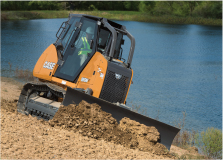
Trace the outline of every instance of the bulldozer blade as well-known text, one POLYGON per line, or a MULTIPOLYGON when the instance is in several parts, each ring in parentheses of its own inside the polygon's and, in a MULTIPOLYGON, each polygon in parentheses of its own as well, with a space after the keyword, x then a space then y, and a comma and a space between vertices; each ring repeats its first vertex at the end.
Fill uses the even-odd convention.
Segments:
POLYGON ((160 143, 166 146, 169 151, 173 140, 176 135, 180 130, 180 129, 169 125, 164 123, 148 117, 135 112, 123 107, 118 106, 107 101, 92 96, 79 91, 71 88, 67 86, 67 90, 65 98, 62 105, 66 106, 73 103, 78 104, 83 100, 91 104, 94 103, 98 103, 96 104, 100 105, 102 110, 108 113, 111 113, 112 115, 117 121, 119 123, 122 118, 126 117, 136 121, 147 126, 153 126, 157 129, 160 134, 160 143))

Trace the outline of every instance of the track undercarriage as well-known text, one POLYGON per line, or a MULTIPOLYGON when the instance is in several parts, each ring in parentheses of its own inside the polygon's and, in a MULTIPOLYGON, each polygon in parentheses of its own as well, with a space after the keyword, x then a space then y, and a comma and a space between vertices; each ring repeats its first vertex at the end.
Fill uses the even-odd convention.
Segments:
POLYGON ((45 120, 49 120, 53 118, 55 114, 58 110, 61 104, 61 102, 59 102, 59 99, 63 99, 65 96, 66 91, 63 88, 53 84, 49 83, 29 83, 25 84, 20 95, 17 106, 18 112, 20 112, 24 114, 29 115, 29 114, 45 120))

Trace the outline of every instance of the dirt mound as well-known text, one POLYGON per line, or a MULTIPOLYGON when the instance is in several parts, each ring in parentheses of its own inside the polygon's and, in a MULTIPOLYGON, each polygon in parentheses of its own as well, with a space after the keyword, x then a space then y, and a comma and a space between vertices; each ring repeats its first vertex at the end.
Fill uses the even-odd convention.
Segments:
POLYGON ((171 157, 166 147, 158 142, 160 135, 158 131, 155 127, 149 127, 132 120, 128 118, 123 118, 120 122, 120 124, 117 123, 116 119, 113 118, 112 115, 106 112, 102 111, 100 106, 96 104, 90 104, 84 101, 82 101, 79 105, 71 104, 67 106, 61 106, 58 111, 55 115, 53 119, 48 122, 52 127, 59 126, 65 129, 71 130, 75 132, 78 132, 84 136, 86 136, 97 139, 103 139, 107 141, 111 141, 116 144, 120 144, 126 147, 135 149, 137 148, 142 151, 149 152, 158 155, 164 155, 168 157, 171 157))
MULTIPOLYGON (((113 143, 102 140, 98 140, 93 138, 89 138, 78 133, 57 127, 51 127, 50 125, 41 123, 41 121, 34 117, 30 116, 23 115, 19 113, 17 114, 11 110, 7 110, 7 104, 12 104, 11 102, 9 103, 3 103, 1 110, 1 140, 0 144, 1 148, 1 153, 0 155, 2 159, 167 159, 168 157, 164 156, 160 156, 153 154, 149 152, 143 152, 136 149, 130 149, 121 145, 117 145, 113 143)), ((14 102, 14 106, 16 106, 16 102, 14 102)))
POLYGON ((156 128, 152 126, 147 126, 145 125, 125 117, 120 122, 119 126, 123 132, 131 133, 133 136, 134 138, 135 136, 137 141, 134 143, 138 145, 134 146, 140 149, 139 150, 143 151, 150 152, 157 155, 169 155, 167 148, 163 145, 157 142, 160 138, 160 134, 156 128))
POLYGON ((103 139, 107 141, 112 141, 117 144, 121 144, 125 146, 133 146, 131 144, 135 137, 133 137, 131 133, 127 133, 121 130, 118 125, 117 121, 112 116, 112 115, 106 112, 102 111, 100 106, 96 104, 90 104, 84 101, 78 104, 80 105, 71 104, 67 106, 61 106, 58 111, 55 115, 53 119, 48 122, 52 126, 59 126, 63 128, 64 129, 72 130, 75 132, 79 131, 78 132, 84 136, 86 136, 97 139, 103 139))
MULTIPOLYGON (((84 101, 78 104, 80 105, 71 104, 67 106, 61 106, 58 111, 55 115, 53 119, 47 122, 42 120, 38 122, 47 125, 49 125, 54 128, 59 128, 67 130, 73 132, 78 132, 78 134, 92 138, 100 140, 110 141, 116 144, 132 149, 137 149, 141 151, 148 152, 157 155, 166 156, 164 157, 172 158, 172 155, 168 151, 165 146, 157 142, 159 141, 160 135, 158 131, 155 127, 150 127, 146 126, 128 118, 123 118, 120 122, 120 124, 114 119, 110 113, 104 112, 98 104, 90 104, 84 101)), ((1 108, 8 112, 12 112, 17 113, 17 100, 7 100, 1 99, 1 108)), ((31 119, 34 117, 30 116, 28 117, 31 119)), ((35 123, 39 120, 35 119, 35 123)), ((25 116, 24 114, 20 116, 25 116)))

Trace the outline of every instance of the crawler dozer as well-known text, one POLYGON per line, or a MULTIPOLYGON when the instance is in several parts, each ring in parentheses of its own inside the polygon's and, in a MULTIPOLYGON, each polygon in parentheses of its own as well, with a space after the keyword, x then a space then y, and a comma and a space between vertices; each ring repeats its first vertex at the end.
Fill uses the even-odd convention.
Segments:
POLYGON ((135 45, 135 38, 127 31, 126 27, 110 20, 104 18, 81 14, 70 14, 68 20, 62 23, 56 35, 57 39, 55 43, 51 44, 42 54, 35 65, 33 72, 34 77, 38 78, 39 82, 30 82, 25 84, 21 92, 17 106, 17 110, 23 114, 30 115, 46 120, 52 119, 62 104, 66 106, 72 103, 78 103, 84 100, 90 103, 98 103, 104 111, 110 113, 119 122, 123 117, 127 117, 140 123, 150 126, 155 126, 158 130, 161 136, 159 141, 169 149, 173 140, 179 129, 169 125, 132 111, 131 108, 126 106, 126 100, 130 86, 132 83, 133 71, 131 66, 135 45), (125 61, 122 56, 123 51, 122 46, 124 42, 123 36, 127 36, 130 40, 131 44, 127 61, 125 61))

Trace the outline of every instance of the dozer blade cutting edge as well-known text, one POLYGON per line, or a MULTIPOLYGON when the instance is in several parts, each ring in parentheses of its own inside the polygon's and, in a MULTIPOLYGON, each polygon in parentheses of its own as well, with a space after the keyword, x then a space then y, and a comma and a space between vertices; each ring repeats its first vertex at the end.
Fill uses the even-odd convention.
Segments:
POLYGON ((73 103, 79 104, 82 100, 84 100, 89 103, 96 103, 101 106, 101 109, 106 112, 112 114, 112 116, 117 120, 118 124, 120 120, 125 117, 129 118, 147 126, 153 126, 159 131, 160 135, 160 143, 166 146, 169 151, 173 140, 176 135, 176 134, 181 130, 177 128, 164 123, 132 111, 126 108, 121 107, 106 101, 99 98, 97 98, 74 89, 67 87, 67 90, 65 98, 62 105, 66 106, 73 103))

